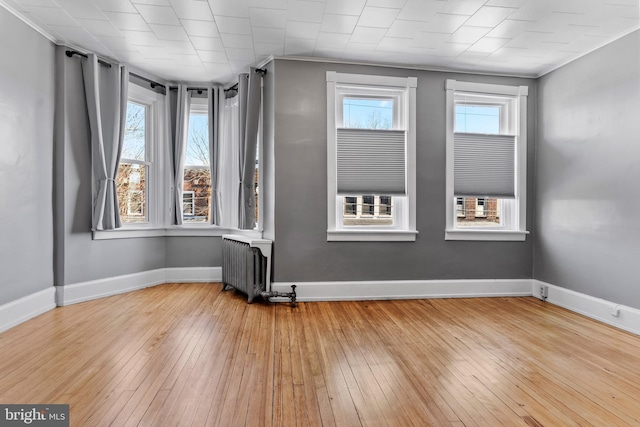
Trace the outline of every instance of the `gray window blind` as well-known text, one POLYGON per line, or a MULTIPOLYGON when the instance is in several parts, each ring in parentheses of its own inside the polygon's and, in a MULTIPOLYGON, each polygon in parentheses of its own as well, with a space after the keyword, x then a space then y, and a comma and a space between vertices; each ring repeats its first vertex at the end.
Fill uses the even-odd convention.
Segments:
POLYGON ((483 196, 501 198, 515 198, 515 136, 509 135, 493 135, 466 133, 454 133, 454 196, 483 196))
POLYGON ((406 195, 405 179, 405 131, 399 130, 383 130, 340 128, 337 131, 337 191, 338 195, 351 194, 377 194, 406 195))

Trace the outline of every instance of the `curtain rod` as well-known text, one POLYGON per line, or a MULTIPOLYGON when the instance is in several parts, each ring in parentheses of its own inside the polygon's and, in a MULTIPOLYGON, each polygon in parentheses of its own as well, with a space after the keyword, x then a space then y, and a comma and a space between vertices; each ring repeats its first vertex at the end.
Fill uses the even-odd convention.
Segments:
MULTIPOLYGON (((152 89, 159 88, 166 89, 165 85, 159 83, 138 74, 130 72, 129 74, 134 77, 149 83, 152 89)), ((75 55, 85 58, 85 60, 89 56, 78 51, 72 50, 67 50, 65 53, 67 57, 72 57, 75 55)), ((98 58, 98 63, 108 68, 111 68, 112 64, 108 62, 98 58)))

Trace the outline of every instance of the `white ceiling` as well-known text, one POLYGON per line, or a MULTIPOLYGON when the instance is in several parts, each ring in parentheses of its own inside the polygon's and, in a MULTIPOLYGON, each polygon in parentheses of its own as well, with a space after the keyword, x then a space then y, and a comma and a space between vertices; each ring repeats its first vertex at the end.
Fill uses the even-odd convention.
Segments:
POLYGON ((18 14, 58 43, 67 43, 125 63, 169 81, 214 82, 224 83, 232 81, 234 76, 270 56, 298 56, 408 65, 420 67, 531 76, 538 76, 638 28, 640 23, 639 0, 207 0, 0 0, 10 10, 18 14))

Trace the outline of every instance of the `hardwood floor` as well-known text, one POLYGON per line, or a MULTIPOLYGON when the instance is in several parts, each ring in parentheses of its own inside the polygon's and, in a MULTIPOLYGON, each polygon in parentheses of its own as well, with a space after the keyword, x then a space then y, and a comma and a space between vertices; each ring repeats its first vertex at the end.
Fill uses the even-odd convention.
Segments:
POLYGON ((246 303, 246 298, 232 291, 222 292, 219 284, 171 284, 56 309, 0 334, 0 403, 69 403, 72 426, 205 426, 321 426, 567 426, 578 425, 615 426, 640 426, 640 338, 531 298, 499 298, 313 303, 300 303, 296 309, 284 304, 246 303))

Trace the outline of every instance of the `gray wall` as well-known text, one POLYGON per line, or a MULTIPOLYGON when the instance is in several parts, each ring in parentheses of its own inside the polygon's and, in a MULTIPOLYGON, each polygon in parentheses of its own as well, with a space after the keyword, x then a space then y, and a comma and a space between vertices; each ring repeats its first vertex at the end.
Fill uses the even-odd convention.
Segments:
POLYGON ((640 80, 640 32, 635 32, 542 78, 539 83, 539 125, 536 173, 536 233, 534 259, 534 278, 614 302, 640 308, 638 273, 640 226, 640 80))
POLYGON ((54 45, 4 9, 0 7, 0 62, 0 275, 0 305, 53 286, 53 227, 52 186, 54 100, 54 45))
POLYGON ((198 237, 166 237, 166 258, 164 267, 169 268, 194 267, 218 267, 222 266, 222 244, 221 237, 198 237))
MULTIPOLYGON (((450 78, 469 81, 529 86, 529 195, 533 194, 533 157, 535 145, 536 81, 527 79, 505 78, 352 65, 276 60, 275 85, 275 226, 274 278, 277 281, 401 280, 436 279, 532 278, 532 239, 530 235, 525 242, 469 242, 444 240, 445 215, 445 79, 450 78), (326 70, 352 73, 418 77, 417 102, 417 227, 419 234, 416 242, 326 242, 327 221, 326 70)), ((532 230, 532 197, 528 201, 528 230, 532 230)))
POLYGON ((81 69, 81 59, 77 57, 69 58, 64 55, 65 47, 56 47, 56 82, 57 90, 56 111, 56 158, 55 169, 56 173, 55 188, 56 218, 56 285, 64 285, 156 269, 165 267, 165 237, 109 240, 92 240, 91 227, 91 216, 92 196, 91 187, 90 136, 81 69))

